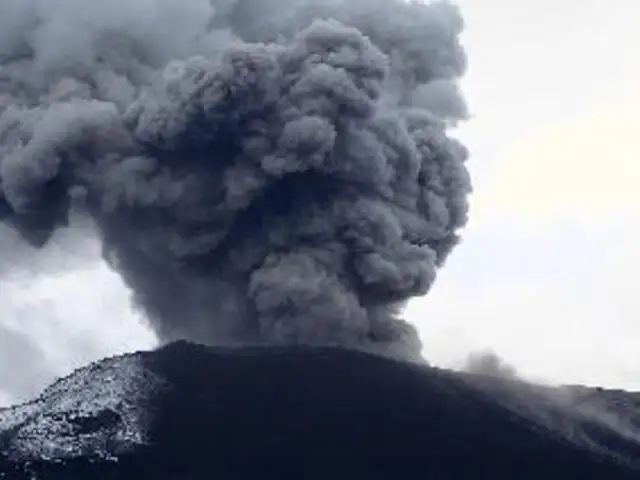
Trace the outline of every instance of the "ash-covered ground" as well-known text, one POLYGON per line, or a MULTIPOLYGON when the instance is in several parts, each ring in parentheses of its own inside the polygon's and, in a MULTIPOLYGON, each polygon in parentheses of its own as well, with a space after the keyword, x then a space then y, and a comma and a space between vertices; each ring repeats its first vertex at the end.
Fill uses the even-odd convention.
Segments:
POLYGON ((356 351, 327 347, 274 347, 216 348, 181 342, 150 352, 143 352, 101 361, 57 382, 33 402, 0 412, 0 443, 4 457, 0 463, 5 478, 26 479, 209 479, 216 476, 224 478, 369 478, 394 479, 407 474, 440 479, 638 479, 640 474, 640 393, 573 387, 557 388, 537 386, 509 377, 453 372, 356 351))

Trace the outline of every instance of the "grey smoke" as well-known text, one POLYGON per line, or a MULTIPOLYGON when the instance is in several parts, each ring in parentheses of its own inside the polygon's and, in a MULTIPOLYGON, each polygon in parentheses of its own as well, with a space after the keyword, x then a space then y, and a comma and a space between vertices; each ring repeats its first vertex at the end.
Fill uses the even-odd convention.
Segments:
MULTIPOLYGON (((49 239, 46 248, 35 249, 24 241, 23 237, 14 229, 0 223, 0 279, 7 280, 26 278, 32 279, 37 276, 55 274, 60 271, 67 271, 83 266, 99 257, 101 251, 100 242, 90 219, 80 217, 71 213, 69 220, 69 228, 58 229, 49 239)), ((0 288, 0 297, 4 296, 0 288)))
POLYGON ((338 344, 416 358, 421 348, 415 329, 398 316, 404 301, 428 291, 466 221, 470 183, 465 164, 467 150, 446 132, 467 114, 456 83, 467 65, 458 37, 464 25, 457 9, 447 2, 405 2, 401 0, 117 0, 88 3, 82 0, 5 0, 0 3, 0 216, 32 246, 45 248, 56 231, 67 226, 70 209, 93 220, 105 260, 122 275, 161 340, 187 339, 214 344, 255 343, 338 344))
POLYGON ((465 362, 464 370, 470 373, 508 379, 514 379, 518 378, 517 370, 506 362, 492 350, 482 350, 470 353, 465 362))
POLYGON ((471 353, 466 359, 464 370, 472 375, 464 377, 468 384, 489 394, 491 398, 516 414, 534 421, 550 431, 556 432, 572 443, 610 455, 615 452, 604 449, 601 443, 593 439, 593 427, 604 429, 628 441, 640 445, 640 435, 638 428, 637 401, 627 392, 575 385, 558 385, 554 386, 524 378, 518 373, 516 369, 490 349, 471 353))

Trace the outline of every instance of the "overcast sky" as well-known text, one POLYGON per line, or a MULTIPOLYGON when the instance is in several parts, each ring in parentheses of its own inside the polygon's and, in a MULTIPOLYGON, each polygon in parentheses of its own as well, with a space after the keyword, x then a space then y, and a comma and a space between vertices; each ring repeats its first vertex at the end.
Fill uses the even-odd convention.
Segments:
POLYGON ((640 63, 635 52, 640 42, 640 0, 461 0, 468 26, 465 39, 471 66, 464 85, 475 118, 460 133, 473 152, 471 167, 476 188, 469 226, 463 244, 456 250, 429 297, 413 302, 408 315, 418 323, 424 339, 426 357, 447 366, 460 361, 466 351, 490 347, 526 375, 558 382, 585 382, 640 389, 640 297, 635 286, 640 270, 640 149, 640 63))
MULTIPOLYGON (((640 390, 640 298, 633 284, 640 273, 640 148, 640 67, 634 47, 640 44, 640 0, 459 0, 468 23, 464 39, 470 58, 470 69, 463 85, 475 117, 458 132, 473 152, 470 164, 475 185, 471 223, 464 233, 464 242, 452 256, 430 295, 411 303, 406 315, 419 326, 425 345, 425 356, 436 364, 458 367, 472 350, 492 349, 526 376, 554 383, 579 382, 640 390)), ((32 276, 0 278, 0 405, 32 396, 53 378, 104 355, 153 346, 153 337, 128 306, 128 294, 118 277, 100 263, 79 266, 71 262, 67 268, 48 268, 35 284, 32 276)), ((66 258, 63 249, 56 257, 62 261, 66 258)))

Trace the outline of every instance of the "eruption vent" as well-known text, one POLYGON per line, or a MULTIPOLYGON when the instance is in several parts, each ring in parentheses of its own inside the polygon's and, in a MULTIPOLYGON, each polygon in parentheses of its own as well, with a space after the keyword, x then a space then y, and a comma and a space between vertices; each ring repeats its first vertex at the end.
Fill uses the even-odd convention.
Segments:
POLYGON ((417 357, 421 345, 413 328, 397 317, 404 300, 427 293, 437 271, 458 239, 457 231, 466 221, 470 183, 464 164, 468 151, 445 131, 467 113, 455 83, 466 67, 458 37, 463 25, 457 9, 449 3, 390 0, 117 0, 102 3, 79 0, 3 0, 0 4, 0 217, 33 246, 44 247, 56 229, 66 226, 71 208, 92 218, 102 243, 104 259, 122 275, 161 340, 188 339, 212 344, 257 343, 337 344, 408 357, 417 357))

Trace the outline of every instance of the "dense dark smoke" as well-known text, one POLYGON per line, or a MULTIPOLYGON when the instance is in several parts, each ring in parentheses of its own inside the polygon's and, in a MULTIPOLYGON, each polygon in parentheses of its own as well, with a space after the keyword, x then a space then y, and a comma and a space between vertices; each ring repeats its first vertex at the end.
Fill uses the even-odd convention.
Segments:
POLYGON ((0 216, 34 247, 45 246, 55 230, 67 224, 70 208, 92 219, 101 240, 105 260, 122 275, 162 341, 183 338, 215 344, 254 342, 275 343, 339 344, 410 357, 418 355, 421 345, 413 328, 398 317, 399 308, 409 297, 426 294, 466 220, 470 184, 465 165, 467 150, 445 132, 467 113, 455 82, 465 69, 465 58, 457 38, 463 26, 458 10, 449 3, 406 2, 399 0, 119 0, 88 2, 84 0, 1 0, 0 5, 0 216))

